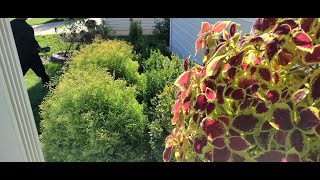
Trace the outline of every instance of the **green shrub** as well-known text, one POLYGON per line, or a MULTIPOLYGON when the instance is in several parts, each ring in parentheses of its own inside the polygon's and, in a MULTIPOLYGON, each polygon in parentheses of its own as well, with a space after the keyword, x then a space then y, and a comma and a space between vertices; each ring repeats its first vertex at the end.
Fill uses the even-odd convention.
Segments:
POLYGON ((41 142, 46 161, 145 161, 147 142, 145 136, 146 120, 143 114, 143 106, 138 103, 135 98, 137 92, 134 87, 127 87, 125 80, 116 80, 104 69, 88 63, 85 69, 68 67, 70 68, 62 75, 58 87, 47 96, 40 107, 42 120, 41 125, 42 129, 41 142))
MULTIPOLYGON (((132 52, 134 48, 124 41, 114 40, 101 40, 100 38, 96 38, 92 44, 85 46, 81 48, 80 52, 73 57, 69 64, 70 68, 78 68, 85 69, 89 64, 93 64, 103 68, 107 68, 110 73, 117 79, 119 78, 124 79, 131 85, 137 85, 139 90, 140 94, 145 91, 145 84, 142 76, 138 73, 139 64, 135 61, 132 60, 135 58, 132 52)), ((143 96, 142 94, 138 96, 143 96)))
POLYGON ((152 50, 150 56, 151 57, 143 62, 145 73, 147 79, 147 83, 145 101, 146 102, 150 105, 151 105, 151 101, 150 100, 158 94, 162 92, 163 88, 167 85, 172 84, 179 75, 183 70, 183 65, 182 67, 183 61, 178 56, 172 55, 172 60, 165 56, 161 54, 162 53, 158 50, 152 50))
POLYGON ((136 44, 142 41, 143 41, 144 37, 143 39, 143 32, 141 24, 141 21, 138 20, 136 21, 131 18, 130 19, 130 25, 128 39, 129 37, 129 42, 131 42, 135 47, 136 45, 136 44))
POLYGON ((167 46, 169 46, 170 32, 170 18, 164 18, 164 20, 158 21, 155 22, 156 25, 154 30, 153 33, 153 34, 158 41, 167 46))
POLYGON ((165 144, 163 140, 169 135, 173 128, 171 121, 173 117, 172 113, 171 112, 171 108, 174 104, 175 102, 175 98, 177 91, 174 85, 169 85, 171 86, 165 86, 162 93, 158 95, 154 98, 155 100, 155 105, 154 103, 155 108, 151 108, 150 111, 149 118, 153 120, 152 121, 149 125, 149 131, 150 139, 149 143, 152 151, 152 156, 155 160, 160 161, 158 162, 163 161, 162 158, 163 151, 165 147, 165 144))

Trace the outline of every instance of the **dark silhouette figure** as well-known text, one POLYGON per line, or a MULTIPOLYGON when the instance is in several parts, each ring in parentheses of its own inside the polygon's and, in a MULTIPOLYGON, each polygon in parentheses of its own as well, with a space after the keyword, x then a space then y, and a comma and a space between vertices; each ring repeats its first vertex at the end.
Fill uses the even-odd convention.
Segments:
POLYGON ((10 22, 11 24, 12 29, 17 49, 23 74, 24 76, 30 68, 32 69, 37 76, 41 78, 44 85, 48 85, 48 84, 50 80, 49 76, 46 74, 44 66, 38 53, 43 49, 39 46, 39 45, 34 36, 34 31, 32 27, 26 22, 27 18, 16 18, 10 22))

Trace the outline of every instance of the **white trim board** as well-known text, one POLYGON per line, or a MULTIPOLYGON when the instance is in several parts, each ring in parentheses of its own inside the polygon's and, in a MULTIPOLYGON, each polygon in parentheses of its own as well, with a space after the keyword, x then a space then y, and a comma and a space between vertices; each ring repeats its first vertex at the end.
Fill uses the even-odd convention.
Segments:
POLYGON ((22 72, 10 24, 8 19, 4 18, 0 18, 0 99, 1 101, 0 106, 1 110, 0 119, 0 161, 22 161, 35 162, 44 161, 39 139, 34 119, 22 72))

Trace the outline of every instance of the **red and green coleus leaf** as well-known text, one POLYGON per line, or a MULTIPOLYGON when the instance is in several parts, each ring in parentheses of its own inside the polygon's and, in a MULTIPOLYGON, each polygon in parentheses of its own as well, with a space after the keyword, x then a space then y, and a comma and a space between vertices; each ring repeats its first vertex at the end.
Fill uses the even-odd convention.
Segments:
POLYGON ((213 139, 211 144, 216 148, 219 149, 225 148, 226 146, 225 138, 221 136, 222 137, 217 137, 213 139))
POLYGON ((320 45, 316 45, 315 47, 314 45, 313 52, 308 52, 308 53, 303 60, 304 63, 309 65, 316 64, 320 63, 320 45))
POLYGON ((268 81, 270 82, 271 78, 271 74, 269 69, 265 68, 259 68, 259 70, 258 71, 260 76, 263 80, 268 81))
POLYGON ((216 94, 212 89, 208 88, 207 87, 205 94, 207 99, 211 101, 215 99, 216 99, 216 94))
POLYGON ((289 150, 286 154, 286 162, 301 162, 301 160, 300 153, 295 150, 297 149, 293 148, 289 150))
POLYGON ((191 80, 194 74, 193 71, 185 71, 187 72, 183 72, 176 80, 174 84, 182 91, 183 91, 187 90, 191 82, 191 80))
POLYGON ((233 67, 240 66, 242 62, 244 54, 244 51, 239 52, 237 55, 236 55, 230 58, 229 63, 231 67, 233 67))
POLYGON ((313 128, 319 124, 320 124, 319 109, 318 109, 315 107, 309 107, 300 111, 300 119, 298 123, 298 126, 301 130, 306 131, 307 131, 313 128))
POLYGON ((206 92, 206 89, 209 88, 212 90, 215 90, 216 88, 215 82, 212 80, 208 78, 206 78, 203 83, 202 86, 202 92, 206 92))
POLYGON ((310 39, 309 35, 304 32, 297 32, 293 34, 293 38, 292 40, 297 47, 298 48, 304 51, 310 52, 310 54, 313 50, 313 47, 311 37, 310 39))
POLYGON ((168 147, 166 147, 163 153, 163 160, 164 162, 168 162, 170 160, 172 152, 172 148, 174 147, 170 146, 168 147))
POLYGON ((243 109, 249 108, 253 101, 253 99, 251 98, 247 98, 247 97, 241 102, 240 106, 240 110, 245 110, 243 109))
POLYGON ((217 88, 217 94, 218 104, 223 104, 225 102, 223 94, 224 90, 225 87, 221 85, 220 84, 217 88))
POLYGON ((230 36, 233 37, 236 31, 236 28, 237 24, 236 23, 232 23, 230 26, 230 36))
POLYGON ((178 135, 176 127, 175 129, 173 129, 171 134, 170 135, 166 137, 165 141, 166 145, 165 143, 165 149, 163 153, 163 160, 164 162, 168 162, 170 160, 173 148, 173 147, 176 143, 176 138, 178 135))
POLYGON ((189 62, 190 60, 190 56, 186 58, 185 58, 183 62, 184 70, 187 71, 188 71, 189 62))
POLYGON ((200 137, 198 137, 194 139, 193 144, 193 150, 198 154, 202 154, 202 151, 203 147, 207 145, 207 138, 204 136, 200 137))
POLYGON ((305 32, 309 32, 311 27, 311 26, 316 19, 317 18, 302 18, 301 21, 301 27, 305 32))
POLYGON ((311 91, 309 95, 309 101, 312 103, 318 103, 320 100, 320 69, 319 69, 315 71, 314 71, 310 78, 310 91, 311 91))
POLYGON ((288 133, 290 132, 286 131, 279 130, 275 132, 275 141, 278 145, 285 146, 286 144, 286 139, 288 135, 288 133))
POLYGON ((176 113, 181 111, 180 110, 182 106, 180 101, 178 100, 176 100, 174 105, 172 109, 172 113, 176 113))
POLYGON ((281 25, 286 24, 290 26, 291 29, 294 29, 298 27, 299 25, 297 22, 292 19, 286 19, 282 21, 278 24, 281 25))
POLYGON ((284 66, 288 65, 293 59, 293 57, 292 53, 291 53, 285 48, 284 48, 280 50, 278 54, 278 59, 277 64, 284 66))
POLYGON ((244 76, 246 77, 241 77, 238 81, 238 87, 244 89, 245 89, 253 85, 253 84, 257 84, 258 82, 258 80, 256 78, 252 77, 244 76))
POLYGON ((281 24, 283 25, 279 25, 274 29, 273 33, 279 35, 285 35, 289 34, 291 30, 290 26, 286 24, 281 24))
POLYGON ((234 100, 240 100, 244 99, 245 91, 244 89, 238 88, 240 89, 236 89, 232 91, 231 96, 234 100))
POLYGON ((300 89, 296 91, 296 92, 292 94, 292 98, 293 102, 297 104, 298 103, 302 100, 308 95, 309 91, 309 89, 303 88, 305 89, 300 89))
POLYGON ((277 18, 258 18, 255 22, 253 26, 253 30, 255 30, 263 32, 272 27, 276 24, 276 22, 277 18))
POLYGON ((276 85, 279 81, 279 76, 277 72, 274 72, 272 76, 273 81, 276 85))
POLYGON ((280 97, 280 94, 275 90, 271 90, 267 92, 266 95, 266 99, 272 102, 273 104, 279 101, 280 97))
POLYGON ((269 150, 271 151, 266 151, 261 153, 257 155, 254 159, 259 162, 282 162, 282 160, 286 157, 286 153, 281 151, 269 150))
POLYGON ((201 29, 199 33, 198 32, 198 37, 195 44, 195 55, 200 49, 202 44, 202 48, 204 48, 206 44, 205 45, 204 34, 205 33, 210 30, 210 26, 208 22, 202 22, 201 27, 201 29))
POLYGON ((203 120, 201 124, 202 129, 206 134, 209 137, 207 138, 213 139, 224 134, 226 132, 225 127, 225 126, 222 122, 209 118, 207 118, 203 120))
POLYGON ((307 149, 309 148, 307 143, 308 143, 307 137, 299 130, 294 130, 294 131, 290 133, 290 137, 289 138, 291 147, 293 147, 300 153, 306 153, 307 149))
POLYGON ((258 132, 254 133, 254 137, 255 141, 260 148, 264 150, 270 149, 269 148, 271 141, 271 140, 273 136, 273 131, 266 131, 262 132, 260 131, 256 131, 258 132))
POLYGON ((214 104, 216 103, 208 103, 206 107, 206 113, 207 115, 211 114, 214 110, 216 105, 214 104))
POLYGON ((233 136, 229 138, 229 148, 234 151, 242 151, 246 150, 250 147, 250 143, 243 138, 239 136, 233 136))
POLYGON ((233 80, 236 75, 237 71, 237 68, 233 67, 234 68, 230 68, 227 72, 227 76, 228 78, 233 80))
POLYGON ((228 55, 228 53, 220 56, 215 57, 207 64, 206 69, 206 74, 207 78, 209 76, 213 76, 217 74, 222 64, 223 59, 228 55))
POLYGON ((256 112, 257 114, 261 114, 265 113, 270 109, 268 108, 267 107, 267 106, 265 102, 259 102, 256 107, 256 112))
POLYGON ((185 99, 183 101, 183 105, 184 111, 188 112, 189 110, 191 97, 191 93, 189 96, 185 97, 185 99))
POLYGON ((293 123, 292 112, 289 106, 290 105, 288 105, 284 103, 277 103, 279 104, 275 104, 274 107, 272 117, 272 121, 279 129, 284 130, 291 130, 293 127, 293 123))
POLYGON ((275 54, 279 51, 280 47, 280 40, 279 42, 278 38, 274 38, 273 40, 267 43, 265 49, 266 47, 266 53, 269 60, 270 61, 271 61, 275 54))
POLYGON ((231 155, 231 152, 227 146, 221 149, 216 148, 214 149, 213 158, 214 162, 226 162, 230 159, 231 155))
POLYGON ((241 114, 237 116, 236 116, 233 121, 232 126, 241 131, 245 133, 249 133, 253 131, 256 127, 256 126, 259 121, 259 119, 253 115, 251 114, 241 114))
POLYGON ((230 21, 220 21, 218 22, 213 25, 211 25, 211 30, 215 33, 219 33, 226 29, 226 27, 232 22, 230 21))
POLYGON ((201 94, 198 95, 196 99, 195 109, 198 111, 201 110, 199 111, 204 111, 208 103, 207 100, 206 95, 201 93, 201 94))

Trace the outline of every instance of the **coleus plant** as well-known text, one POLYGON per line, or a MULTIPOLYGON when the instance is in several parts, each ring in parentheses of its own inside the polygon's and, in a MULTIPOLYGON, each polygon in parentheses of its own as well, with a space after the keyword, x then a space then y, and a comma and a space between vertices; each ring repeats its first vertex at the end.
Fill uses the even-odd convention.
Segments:
POLYGON ((203 22, 195 44, 196 54, 201 48, 204 52, 203 59, 203 65, 197 65, 190 69, 187 64, 188 59, 185 60, 184 71, 177 79, 175 83, 179 90, 172 111, 174 116, 172 122, 175 127, 165 141, 166 145, 163 155, 163 161, 169 161, 172 155, 178 161, 276 161, 280 162, 299 161, 319 161, 319 155, 311 154, 310 142, 320 140, 320 68, 320 19, 312 18, 287 19, 279 18, 258 18, 254 24, 250 33, 241 37, 240 25, 229 21, 224 21, 213 24, 203 22))

